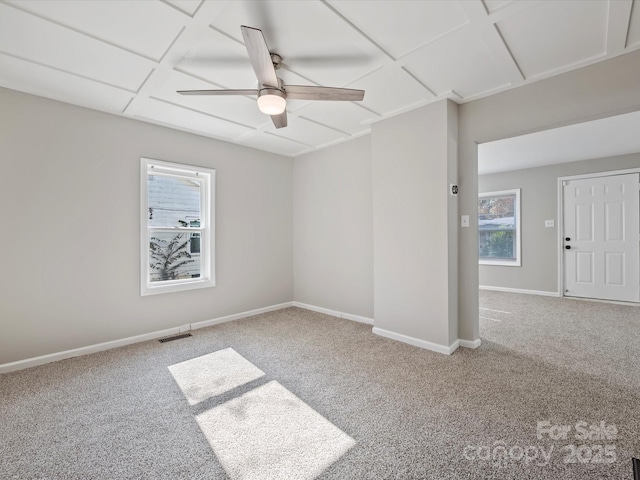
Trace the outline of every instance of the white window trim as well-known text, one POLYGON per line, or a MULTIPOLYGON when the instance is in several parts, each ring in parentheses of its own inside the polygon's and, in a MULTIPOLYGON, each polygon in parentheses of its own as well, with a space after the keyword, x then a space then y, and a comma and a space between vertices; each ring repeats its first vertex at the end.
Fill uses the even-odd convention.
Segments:
POLYGON ((500 196, 515 195, 515 203, 514 207, 516 219, 516 225, 515 229, 516 235, 516 260, 509 260, 491 259, 479 257, 479 264, 482 265, 508 266, 515 267, 521 267, 521 216, 520 193, 520 189, 509 189, 511 190, 496 191, 480 193, 478 194, 478 198, 495 197, 500 196))
MULTIPOLYGON (((211 287, 215 286, 215 225, 214 218, 215 206, 214 202, 215 182, 215 170, 207 168, 193 166, 156 160, 142 157, 140 164, 140 276, 141 296, 183 291, 211 287), (149 249, 150 230, 148 224, 149 213, 147 176, 150 168, 156 169, 159 174, 176 174, 183 176, 204 179, 201 191, 201 223, 197 231, 201 233, 201 251, 199 255, 201 260, 201 276, 193 279, 170 280, 161 282, 150 282, 149 249)), ((194 232, 194 227, 187 228, 175 227, 176 231, 194 232)))

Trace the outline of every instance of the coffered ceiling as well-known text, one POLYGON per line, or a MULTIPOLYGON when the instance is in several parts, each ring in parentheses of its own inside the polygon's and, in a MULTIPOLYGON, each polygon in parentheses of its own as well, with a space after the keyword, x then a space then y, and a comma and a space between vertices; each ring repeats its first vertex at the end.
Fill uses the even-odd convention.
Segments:
POLYGON ((0 86, 293 157, 368 133, 372 122, 446 97, 462 103, 600 61, 640 48, 640 7, 631 0, 432 0, 396 1, 311 0, 299 1, 189 0, 0 0, 0 86), (180 96, 177 89, 256 88, 256 79, 243 44, 241 24, 262 29, 270 50, 283 57, 283 66, 278 72, 286 84, 317 85, 363 89, 367 92, 362 102, 287 101, 288 127, 276 130, 269 118, 258 111, 255 98, 240 96, 180 96))

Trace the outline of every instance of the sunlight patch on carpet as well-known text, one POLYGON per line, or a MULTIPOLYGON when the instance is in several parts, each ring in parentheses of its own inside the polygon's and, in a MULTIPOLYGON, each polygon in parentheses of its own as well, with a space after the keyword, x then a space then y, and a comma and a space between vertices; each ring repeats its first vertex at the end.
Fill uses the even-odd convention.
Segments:
POLYGON ((226 392, 264 376, 264 372, 262 371, 231 348, 228 348, 169 366, 168 368, 191 406, 226 392))
POLYGON ((276 381, 272 381, 196 416, 198 423, 220 462, 231 479, 313 479, 353 447, 356 442, 276 381))

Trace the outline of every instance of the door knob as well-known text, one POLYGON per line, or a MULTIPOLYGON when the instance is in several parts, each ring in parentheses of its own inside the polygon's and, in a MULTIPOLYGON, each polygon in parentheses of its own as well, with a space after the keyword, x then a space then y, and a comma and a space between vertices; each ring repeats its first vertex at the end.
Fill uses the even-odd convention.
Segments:
POLYGON ((570 239, 571 238, 567 237, 566 236, 565 241, 570 241, 570 239))
POLYGON ((565 249, 570 250, 571 248, 571 246, 570 245, 566 245, 565 248, 565 249))

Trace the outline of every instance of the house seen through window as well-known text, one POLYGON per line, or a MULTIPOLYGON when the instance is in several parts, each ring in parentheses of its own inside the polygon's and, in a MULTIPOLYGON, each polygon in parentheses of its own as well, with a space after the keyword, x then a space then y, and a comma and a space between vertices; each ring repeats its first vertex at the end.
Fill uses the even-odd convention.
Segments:
POLYGON ((214 286, 213 265, 212 190, 214 186, 214 170, 146 159, 142 159, 141 204, 146 216, 142 219, 141 232, 141 274, 142 280, 141 291, 142 295, 214 286))
POLYGON ((480 263, 490 265, 501 265, 520 266, 520 189, 479 194, 478 205, 478 222, 479 254, 480 263))

